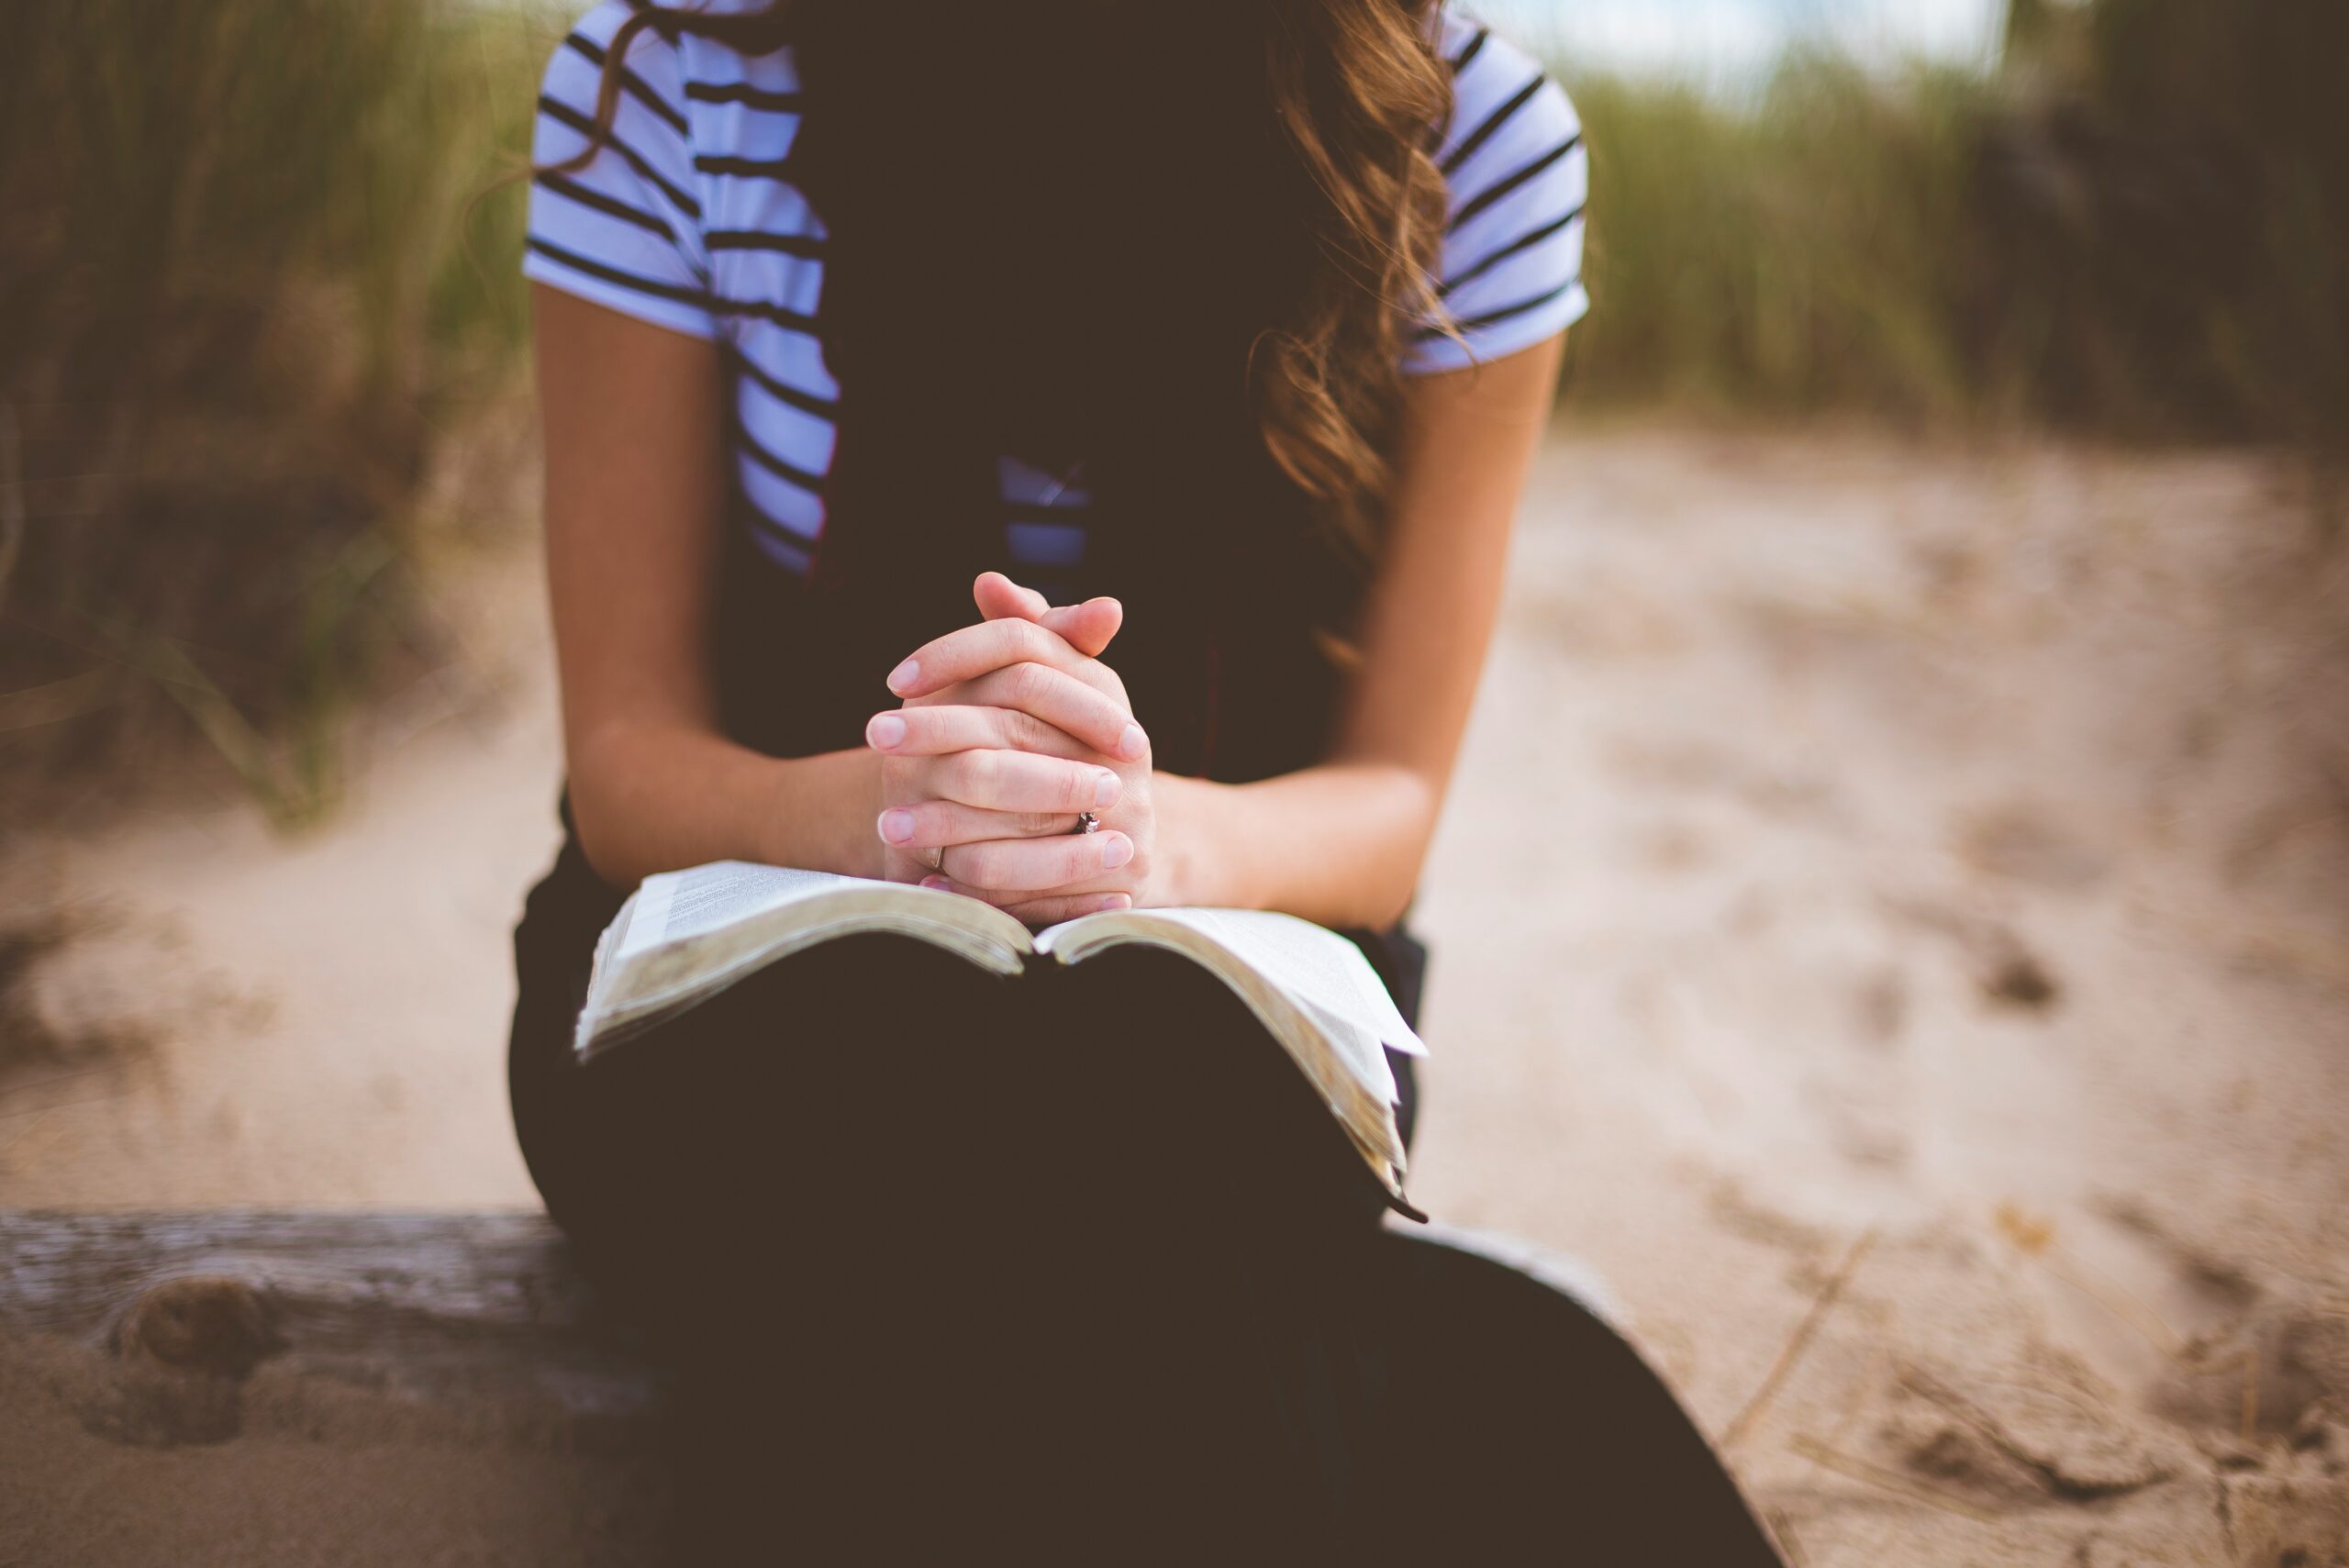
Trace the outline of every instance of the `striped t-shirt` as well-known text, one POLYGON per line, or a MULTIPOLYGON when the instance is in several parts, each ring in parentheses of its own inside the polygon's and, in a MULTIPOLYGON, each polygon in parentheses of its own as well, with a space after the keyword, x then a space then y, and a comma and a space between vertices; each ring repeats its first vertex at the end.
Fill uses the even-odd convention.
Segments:
MULTIPOLYGON (((713 39, 644 31, 630 43, 610 139, 584 168, 539 176, 531 196, 526 275, 665 328, 720 343, 731 375, 736 508, 763 553, 796 571, 806 571, 825 517, 821 489, 834 452, 837 386, 825 366, 817 313, 824 267, 822 226, 792 181, 788 160, 801 106, 791 51, 749 56, 713 39)), ((1454 77, 1455 108, 1436 156, 1451 192, 1436 286, 1460 339, 1421 326, 1408 336, 1407 372, 1435 373, 1501 357, 1560 332, 1588 308, 1580 275, 1588 161, 1570 101, 1520 50, 1448 8, 1442 16, 1442 49, 1454 77)), ((539 104, 533 160, 543 168, 567 163, 586 146, 608 44, 633 6, 609 0, 589 12, 553 53, 539 104)), ((1083 559, 1087 494, 1079 474, 1049 474, 1006 457, 1000 464, 1009 561, 1053 575, 1083 559)))

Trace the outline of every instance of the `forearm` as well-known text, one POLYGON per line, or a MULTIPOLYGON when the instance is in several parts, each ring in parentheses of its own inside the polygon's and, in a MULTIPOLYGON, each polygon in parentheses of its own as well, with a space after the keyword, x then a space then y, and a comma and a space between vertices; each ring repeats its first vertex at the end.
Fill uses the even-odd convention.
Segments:
POLYGON ((879 792, 879 759, 864 748, 791 760, 770 758, 695 726, 611 726, 574 743, 570 759, 570 798, 584 848, 599 874, 616 885, 628 886, 652 873, 729 858, 868 876, 882 874, 882 850, 874 827, 879 792))
POLYGON ((1385 928, 1401 917, 1416 886, 1441 802, 1436 786, 1409 768, 1391 763, 1336 762, 1241 786, 1162 774, 1156 784, 1163 844, 1174 858, 1167 884, 1180 903, 1281 911, 1332 927, 1385 928))
POLYGON ((1164 891, 1175 901, 1281 910, 1332 926, 1384 927, 1399 917, 1414 892, 1472 704, 1501 597, 1510 522, 1555 388, 1561 343, 1557 338, 1471 370, 1418 378, 1408 391, 1382 564, 1360 618, 1355 662, 1330 762, 1238 787, 1165 778, 1159 791, 1161 855, 1172 858, 1164 891))

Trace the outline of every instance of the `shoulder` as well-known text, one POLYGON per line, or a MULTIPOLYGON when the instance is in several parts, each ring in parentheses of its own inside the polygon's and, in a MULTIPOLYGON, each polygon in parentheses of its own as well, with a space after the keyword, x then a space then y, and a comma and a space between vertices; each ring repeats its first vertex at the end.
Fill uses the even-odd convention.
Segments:
POLYGON ((684 74, 680 39, 650 22, 629 28, 630 20, 644 7, 620 0, 604 0, 580 16, 552 51, 545 82, 550 92, 567 88, 566 97, 584 91, 590 107, 615 45, 624 49, 623 69, 649 84, 656 83, 674 92, 681 87, 684 74))
POLYGON ((637 8, 622 0, 607 0, 583 14, 553 48, 542 81, 539 110, 581 138, 596 117, 599 96, 615 52, 618 52, 616 83, 619 92, 613 129, 623 143, 662 163, 683 150, 691 137, 685 94, 685 73, 678 42, 650 25, 628 26, 637 8))
POLYGON ((716 333, 707 301, 707 259, 701 231, 707 195, 697 165, 682 41, 650 23, 629 25, 637 7, 614 0, 586 11, 553 47, 542 82, 533 140, 534 176, 523 271, 527 276, 669 328, 707 339, 716 333), (599 128, 598 105, 607 78, 616 89, 610 119, 599 128))
POLYGON ((1589 306, 1581 272, 1589 167, 1580 120, 1567 95, 1529 54, 1480 24, 1447 8, 1440 44, 1453 76, 1454 106, 1434 155, 1447 184, 1448 215, 1434 281, 1443 320, 1417 324, 1403 363, 1413 373, 1457 369, 1527 348, 1573 325, 1589 306))
POLYGON ((1554 154, 1561 161, 1579 149, 1583 127, 1568 95, 1529 53, 1473 18, 1447 6, 1443 16, 1441 47, 1453 73, 1454 106, 1435 155, 1454 194, 1455 210, 1493 177, 1506 176, 1530 161, 1554 154))
MULTIPOLYGON (((681 137, 695 133, 696 110, 738 101, 745 82, 765 88, 779 82, 792 85, 794 70, 788 48, 749 55, 724 36, 681 23, 682 7, 655 6, 641 0, 603 0, 582 15, 554 49, 546 77, 547 91, 571 97, 584 94, 590 106, 612 51, 621 49, 622 90, 665 112, 662 116, 681 137)), ((690 16, 718 20, 763 11, 764 0, 702 0, 692 6, 690 16)))
POLYGON ((666 135, 700 156, 743 153, 742 142, 772 140, 777 128, 766 117, 796 114, 798 84, 794 51, 787 46, 752 49, 720 28, 727 18, 764 13, 767 0, 698 0, 690 6, 652 5, 647 0, 604 0, 584 13, 555 49, 545 78, 546 95, 592 113, 608 60, 618 50, 621 112, 641 107, 660 122, 666 135), (698 28, 686 17, 712 24, 698 28))

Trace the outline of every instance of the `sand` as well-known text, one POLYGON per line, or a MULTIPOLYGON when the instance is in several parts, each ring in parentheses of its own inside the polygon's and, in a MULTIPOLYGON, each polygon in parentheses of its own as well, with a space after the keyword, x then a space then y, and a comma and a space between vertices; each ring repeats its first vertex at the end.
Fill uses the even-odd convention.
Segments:
MULTIPOLYGON (((1503 630, 1419 914, 1436 952, 1426 1031, 1434 1046, 1414 1195, 1443 1221, 1510 1232, 1593 1267, 1806 1565, 2349 1562, 2349 546, 2311 519, 2288 464, 2250 454, 2146 457, 2027 446, 1969 452, 1854 435, 1762 436, 1634 426, 1564 436, 1545 451, 1522 529, 1503 630)), ((0 1206, 530 1206, 505 1114, 506 931, 550 849, 557 755, 541 616, 527 555, 513 550, 471 571, 451 613, 467 653, 373 719, 347 807, 324 828, 285 839, 200 769, 171 791, 0 848, 0 1206)), ((159 1526, 273 1485, 308 1533, 250 1538, 217 1561, 515 1561, 559 1518, 583 1532, 609 1478, 509 1422, 324 1419, 334 1391, 276 1389, 226 1442, 129 1447, 79 1419, 70 1393, 90 1347, 17 1343, 0 1354, 0 1562, 141 1562, 159 1526)))

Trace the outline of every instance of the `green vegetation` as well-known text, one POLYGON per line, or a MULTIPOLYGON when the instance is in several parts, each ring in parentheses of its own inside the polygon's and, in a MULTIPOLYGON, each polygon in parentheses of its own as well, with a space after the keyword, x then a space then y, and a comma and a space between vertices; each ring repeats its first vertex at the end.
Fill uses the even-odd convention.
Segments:
POLYGON ((1880 83, 1842 62, 1820 60, 1789 62, 1752 109, 1728 107, 1689 90, 1588 78, 1573 84, 1594 152, 1588 263, 1595 310, 1573 336, 1571 379, 1581 402, 1644 404, 1661 401, 1786 414, 1840 407, 1873 408, 1924 419, 1965 415, 1979 395, 1959 325, 1968 260, 1949 239, 1963 230, 1971 132, 1990 95, 1987 85, 1950 73, 1880 83))
MULTIPOLYGON (((559 23, 535 9, 441 0, 33 0, 14 8, 0 71, 0 779, 18 782, 92 760, 165 756, 193 721, 279 819, 300 820, 330 799, 338 717, 367 683, 422 657, 417 558, 480 502, 446 482, 453 450, 511 421, 524 339, 518 172, 538 73, 559 23)), ((2137 439, 2274 439, 2339 458, 2349 437, 2349 5, 2322 0, 2014 0, 2007 61, 1994 79, 1923 69, 1889 80, 1829 59, 1790 61, 1753 105, 1731 106, 1669 87, 1575 76, 1594 149, 1593 317, 1575 336, 1570 373, 1583 406, 1681 406, 1785 417, 1843 410, 1923 426, 2026 423, 2137 439)))
POLYGON ((519 242, 519 190, 470 204, 517 161, 551 30, 517 11, 357 0, 228 0, 161 7, 139 0, 37 0, 12 11, 0 87, 0 763, 17 778, 100 756, 123 761, 142 739, 196 723, 281 819, 310 815, 330 795, 337 710, 387 654, 416 651, 409 560, 425 483, 448 432, 510 386, 527 326, 513 272, 519 242))
POLYGON ((1673 400, 1776 414, 1844 407, 1920 421, 2022 420, 2133 439, 2278 439, 2339 459, 2349 445, 2349 7, 2332 0, 2014 0, 2005 63, 1995 80, 1920 72, 1887 83, 1834 61, 1790 61, 1751 108, 1731 109, 1686 93, 1592 79, 1575 83, 1595 151, 1591 269, 1598 306, 1574 350, 1577 394, 1588 402, 1673 400))

